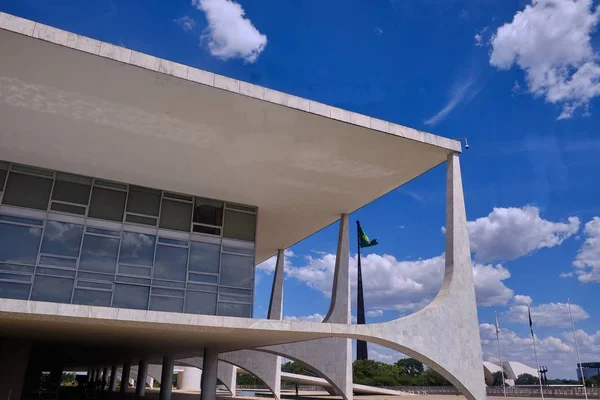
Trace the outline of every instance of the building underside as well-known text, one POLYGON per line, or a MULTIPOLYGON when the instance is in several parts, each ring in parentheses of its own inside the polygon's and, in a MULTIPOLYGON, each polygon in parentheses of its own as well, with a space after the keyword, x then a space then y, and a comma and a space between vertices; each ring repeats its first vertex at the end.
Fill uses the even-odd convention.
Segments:
MULTIPOLYGON (((138 379, 137 394, 142 397, 149 366, 161 365, 161 382, 171 382, 174 366, 186 359, 202 357, 202 400, 214 399, 220 360, 254 373, 279 397, 281 356, 309 364, 346 400, 353 398, 350 339, 361 339, 402 352, 421 361, 444 376, 471 400, 486 398, 459 158, 461 147, 458 142, 118 47, 0 12, 0 244, 0 397, 25 398, 35 391, 41 371, 50 371, 50 382, 56 382, 62 370, 79 369, 89 372, 90 380, 106 380, 106 390, 116 390, 116 379, 128 382, 133 368, 138 379), (350 325, 349 214, 442 163, 446 165, 446 264, 443 286, 433 302, 415 314, 381 324, 350 325), (334 222, 340 227, 330 309, 323 323, 282 321, 284 250, 334 222), (255 265, 278 253, 268 319, 252 318, 255 265)), ((170 400, 171 385, 161 385, 160 400, 170 400)))

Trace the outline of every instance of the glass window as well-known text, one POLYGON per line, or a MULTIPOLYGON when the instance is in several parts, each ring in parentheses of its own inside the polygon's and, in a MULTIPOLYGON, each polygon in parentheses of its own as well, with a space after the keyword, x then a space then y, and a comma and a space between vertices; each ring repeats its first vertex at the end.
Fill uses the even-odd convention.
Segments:
POLYGON ((53 211, 69 213, 81 215, 85 215, 86 209, 85 207, 81 206, 77 206, 69 204, 66 204, 54 202, 51 205, 50 209, 53 211))
POLYGON ((151 268, 143 267, 137 267, 131 266, 119 265, 119 274, 131 275, 149 277, 151 276, 151 268))
POLYGON ((0 272, 0 280, 7 280, 23 282, 27 283, 31 283, 32 279, 31 275, 18 274, 6 273, 0 272))
POLYGON ((76 270, 70 270, 55 268, 42 267, 38 266, 36 270, 36 275, 47 275, 65 277, 70 277, 74 278, 76 274, 76 270))
POLYGON ((180 281, 186 281, 187 263, 188 249, 186 248, 161 245, 159 244, 157 248, 156 256, 153 273, 153 277, 156 278, 180 281))
POLYGON ((67 256, 78 257, 83 233, 83 226, 74 224, 55 221, 47 221, 43 237, 41 251, 42 253, 62 255, 67 256))
POLYGON ((222 257, 220 279, 220 285, 248 288, 252 288, 252 280, 254 271, 253 264, 253 258, 243 256, 228 254, 223 254, 222 257))
POLYGON ((99 306, 110 307, 112 293, 110 292, 89 290, 79 289, 75 289, 73 299, 73 304, 78 304, 99 306))
POLYGON ((199 198, 197 197, 195 200, 193 220, 194 223, 199 223, 218 226, 222 226, 223 212, 223 202, 218 201, 209 199, 199 198))
POLYGON ((184 312, 188 313, 199 314, 215 315, 217 299, 217 295, 214 293, 210 293, 187 291, 186 294, 185 304, 185 308, 184 312))
POLYGON ((218 273, 219 271, 220 245, 198 242, 190 242, 190 258, 189 267, 190 271, 213 273, 218 273))
POLYGON ((160 221, 160 227, 163 228, 189 232, 190 228, 192 212, 191 204, 167 199, 163 199, 160 221))
POLYGON ((33 225, 42 227, 43 226, 43 222, 42 220, 38 220, 27 218, 13 216, 7 215, 0 215, 0 221, 14 222, 17 223, 22 224, 33 225))
POLYGON ((42 228, 38 228, 0 223, 0 261, 35 265, 39 248, 40 241, 42 234, 42 228))
POLYGON ((118 307, 134 309, 142 309, 144 310, 148 308, 149 292, 150 288, 148 287, 119 284, 115 284, 113 303, 113 307, 118 307))
POLYGON ((153 287, 159 286, 164 287, 180 289, 184 289, 186 284, 184 283, 186 282, 177 282, 154 279, 152 285, 153 283, 153 287))
POLYGON ((198 282, 207 283, 217 284, 218 277, 215 275, 196 274, 190 272, 189 275, 189 280, 192 281, 198 282))
POLYGON ((175 297, 179 297, 184 298, 185 294, 184 290, 177 290, 160 288, 152 287, 151 291, 152 295, 159 295, 175 297))
POLYGON ((117 275, 116 280, 117 282, 128 283, 138 284, 145 285, 150 285, 151 283, 151 279, 136 278, 132 277, 124 276, 117 275))
POLYGON ((251 297, 249 296, 242 296, 227 294, 219 293, 219 301, 229 301, 238 302, 251 303, 251 297))
POLYGON ((8 171, 8 163, 0 161, 0 192, 2 192, 4 188, 4 185, 8 171))
POLYGON ((5 204, 43 210, 47 209, 49 199, 53 181, 52 179, 17 173, 13 171, 9 174, 3 198, 3 203, 5 204))
POLYGON ((218 306, 217 315, 223 316, 240 317, 251 317, 251 304, 225 303, 219 302, 218 306))
POLYGON ((64 303, 70 303, 74 280, 74 279, 43 276, 36 276, 33 286, 31 300, 38 301, 44 301, 64 303))
POLYGON ((230 210, 225 210, 225 222, 223 236, 227 238, 235 239, 254 242, 255 238, 256 218, 256 214, 252 214, 230 210))
POLYGON ((80 288, 101 289, 109 291, 112 291, 113 287, 112 283, 95 282, 91 281, 78 280, 77 284, 76 286, 80 288))
POLYGON ((148 217, 130 214, 126 214, 126 221, 128 222, 147 225, 154 226, 156 226, 157 222, 157 218, 148 217))
POLYGON ((182 298, 167 297, 157 296, 151 296, 150 305, 150 310, 158 311, 171 312, 177 312, 181 313, 183 309, 183 305, 184 299, 182 298))
POLYGON ((58 267, 76 269, 77 260, 75 259, 57 257, 45 256, 40 256, 39 265, 54 266, 58 267))
POLYGON ((91 187, 91 178, 89 178, 73 175, 61 173, 57 173, 57 177, 52 192, 52 199, 62 201, 84 205, 88 204, 91 187))
POLYGON ((35 268, 34 266, 30 266, 14 264, 10 264, 0 263, 0 271, 13 271, 31 274, 33 273, 35 268))
POLYGON ((85 235, 84 238, 79 267, 80 270, 84 270, 111 273, 115 273, 116 267, 119 243, 119 238, 114 238, 91 235, 85 235))
POLYGON ((219 236, 221 235, 221 228, 205 226, 204 225, 194 224, 193 227, 193 232, 204 234, 219 236))
POLYGON ((130 212, 154 216, 158 216, 159 212, 161 193, 160 191, 134 186, 130 186, 128 199, 127 202, 127 211, 130 212))
POLYGON ((217 293, 217 286, 206 285, 200 284, 196 284, 188 281, 187 285, 187 289, 202 291, 213 292, 217 293))
POLYGON ((31 284, 27 284, 8 282, 4 282, 0 281, 0 298, 6 298, 24 300, 28 300, 31 284))
POLYGON ((103 219, 121 222, 123 220, 123 216, 127 192, 97 187, 94 187, 92 193, 88 216, 94 218, 103 219))
POLYGON ((80 278, 95 280, 112 282, 114 279, 114 275, 109 275, 90 273, 82 272, 78 272, 77 276, 80 278))
POLYGON ((120 253, 118 262, 131 264, 153 266, 154 251, 156 236, 131 232, 123 232, 122 237, 120 253))
POLYGON ((252 292, 253 291, 244 289, 231 288, 221 287, 219 290, 220 293, 236 294, 249 296, 250 294, 251 296, 252 292))

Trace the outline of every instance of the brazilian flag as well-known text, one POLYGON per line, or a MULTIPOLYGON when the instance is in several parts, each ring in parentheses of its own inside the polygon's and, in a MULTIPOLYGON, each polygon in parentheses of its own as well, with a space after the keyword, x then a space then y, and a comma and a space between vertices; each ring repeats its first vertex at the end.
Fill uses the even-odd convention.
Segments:
POLYGON ((378 244, 377 239, 370 240, 369 238, 363 230, 361 226, 359 224, 358 228, 359 232, 359 244, 361 248, 364 248, 374 246, 378 244))

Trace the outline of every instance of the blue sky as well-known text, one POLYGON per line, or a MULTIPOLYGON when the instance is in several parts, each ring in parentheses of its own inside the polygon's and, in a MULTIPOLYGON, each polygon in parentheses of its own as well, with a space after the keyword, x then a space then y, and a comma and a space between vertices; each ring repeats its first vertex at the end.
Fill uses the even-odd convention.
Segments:
MULTIPOLYGON (((534 364, 525 316, 527 304, 531 303, 542 363, 548 365, 550 377, 574 377, 576 360, 565 301, 571 298, 584 361, 600 361, 600 219, 600 178, 597 172, 600 165, 600 63, 600 35, 596 30, 600 17, 593 0, 539 0, 535 5, 523 0, 435 0, 317 1, 241 0, 235 4, 227 0, 130 1, 2 0, 0 10, 139 51, 364 114, 449 137, 467 136, 471 147, 461 158, 476 281, 484 358, 493 360, 496 354, 492 324, 494 312, 499 312, 505 358, 534 364)), ((351 215, 352 221, 359 218, 368 234, 379 239, 380 245, 371 249, 363 262, 368 322, 386 321, 421 308, 435 295, 441 281, 444 244, 445 171, 442 165, 351 215)), ((317 320, 327 312, 338 227, 332 225, 291 248, 287 256, 284 315, 289 318, 317 320)), ((258 266, 255 317, 265 316, 272 279, 272 261, 258 266)), ((374 346, 370 356, 390 363, 400 355, 374 346)))

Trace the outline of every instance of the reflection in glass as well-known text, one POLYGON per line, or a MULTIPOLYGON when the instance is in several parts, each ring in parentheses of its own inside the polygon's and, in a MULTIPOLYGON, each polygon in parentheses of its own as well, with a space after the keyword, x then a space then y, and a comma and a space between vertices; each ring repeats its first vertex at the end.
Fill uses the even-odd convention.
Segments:
POLYGON ((148 305, 149 287, 119 284, 115 284, 113 303, 113 307, 118 307, 134 309, 147 309, 148 305))
POLYGON ((223 253, 222 257, 220 279, 220 285, 248 288, 252 288, 253 268, 253 258, 242 256, 223 253))
POLYGON ((183 303, 184 299, 182 298, 165 297, 159 296, 151 296, 150 305, 150 310, 168 312, 177 312, 181 313, 183 309, 183 303))
POLYGON ((83 234, 83 226, 74 224, 55 221, 47 221, 42 242, 41 252, 44 253, 77 257, 79 254, 80 247, 83 234))
POLYGON ((3 198, 3 203, 5 204, 43 210, 47 209, 49 199, 53 181, 52 179, 29 175, 11 172, 8 177, 3 198))
POLYGON ((84 270, 111 273, 115 273, 119 243, 119 238, 111 238, 92 235, 85 235, 81 255, 79 267, 80 270, 84 270))
POLYGON ((217 298, 217 293, 209 293, 188 291, 186 292, 185 309, 186 313, 202 314, 215 315, 217 298))
POLYGON ((191 204, 167 199, 163 199, 161 211, 160 226, 162 228, 189 232, 190 228, 192 212, 191 204))
POLYGON ((97 291, 91 290, 75 289, 74 294, 73 300, 73 304, 78 304, 99 306, 110 307, 111 299, 111 292, 97 291))
POLYGON ((251 214, 229 210, 225 210, 225 224, 223 233, 223 237, 253 242, 255 240, 256 214, 251 214))
POLYGON ((119 260, 122 263, 152 266, 153 262, 154 251, 156 236, 131 232, 123 232, 119 260))
POLYGON ((114 190, 94 186, 93 190, 88 213, 89 217, 121 222, 123 219, 124 210, 127 192, 114 190))
POLYGON ((38 228, 0 223, 0 261, 28 264, 35 264, 40 241, 42 234, 42 228, 38 228))
POLYGON ((43 276, 36 276, 33 287, 31 298, 31 300, 38 301, 42 301, 66 303, 70 303, 74 280, 67 278, 62 278, 43 276))
POLYGON ((182 281, 186 281, 186 272, 188 249, 186 248, 161 245, 159 244, 157 249, 153 273, 154 278, 182 281))
POLYGON ((199 223, 218 226, 222 226, 223 212, 223 202, 218 201, 209 199, 200 198, 196 197, 195 202, 193 220, 194 223, 199 223))
POLYGON ((251 305, 249 304, 225 303, 219 302, 218 306, 217 315, 223 316, 240 317, 251 317, 251 305))
POLYGON ((14 283, 10 282, 4 282, 0 281, 0 298, 6 298, 24 300, 28 300, 31 284, 14 283))
POLYGON ((220 245, 200 242, 190 242, 190 258, 189 267, 190 271, 213 273, 219 273, 220 245))

